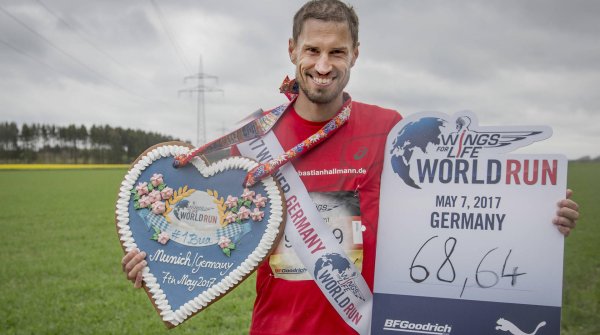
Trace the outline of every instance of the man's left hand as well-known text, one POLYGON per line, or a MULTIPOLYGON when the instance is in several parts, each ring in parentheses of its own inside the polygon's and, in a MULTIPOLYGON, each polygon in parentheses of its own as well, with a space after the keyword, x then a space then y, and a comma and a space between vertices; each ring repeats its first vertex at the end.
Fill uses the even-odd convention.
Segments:
POLYGON ((557 226, 558 230, 565 236, 569 235, 572 229, 574 229, 577 221, 579 217, 579 205, 571 199, 573 191, 568 188, 566 194, 566 199, 561 200, 557 204, 558 208, 557 212, 557 216, 553 219, 553 223, 557 226))

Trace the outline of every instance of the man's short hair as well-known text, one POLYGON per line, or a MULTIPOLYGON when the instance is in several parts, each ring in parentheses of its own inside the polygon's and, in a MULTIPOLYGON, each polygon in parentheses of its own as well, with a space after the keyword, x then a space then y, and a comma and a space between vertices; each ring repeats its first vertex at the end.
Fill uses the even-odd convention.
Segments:
POLYGON ((305 21, 309 19, 314 19, 326 21, 343 22, 347 22, 353 42, 353 47, 358 46, 358 18, 352 6, 350 6, 338 0, 310 0, 295 13, 293 24, 293 40, 297 41, 298 37, 301 33, 305 21))

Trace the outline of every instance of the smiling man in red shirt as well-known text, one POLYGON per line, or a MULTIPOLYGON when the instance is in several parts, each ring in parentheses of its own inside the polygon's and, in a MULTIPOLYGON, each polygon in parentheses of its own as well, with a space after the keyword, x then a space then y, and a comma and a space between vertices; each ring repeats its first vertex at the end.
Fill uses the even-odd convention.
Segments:
MULTIPOLYGON (((291 161, 320 212, 351 260, 358 267, 371 291, 373 286, 380 181, 385 143, 388 132, 402 118, 396 111, 354 101, 343 91, 349 81, 351 69, 359 56, 358 19, 352 7, 336 0, 318 0, 306 3, 294 16, 293 34, 288 43, 289 58, 296 68, 297 97, 273 129, 283 149, 288 150, 317 132, 346 105, 350 102, 352 112, 346 123, 332 136, 309 152, 291 161)), ((256 335, 291 334, 357 334, 338 314, 294 255, 293 247, 283 238, 281 244, 270 258, 258 269, 257 292, 250 333, 256 335)), ((559 212, 554 222, 565 236, 574 227, 578 214, 578 207, 573 201, 565 199, 559 205, 559 212)), ((137 287, 141 286, 141 271, 145 265, 143 253, 130 252, 122 259, 123 269, 137 287)))

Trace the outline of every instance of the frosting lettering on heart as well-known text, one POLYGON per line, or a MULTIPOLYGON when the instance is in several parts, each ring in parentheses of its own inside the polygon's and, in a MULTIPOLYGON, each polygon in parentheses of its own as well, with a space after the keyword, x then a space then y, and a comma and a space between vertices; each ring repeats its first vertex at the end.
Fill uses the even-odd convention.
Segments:
POLYGON ((167 327, 175 327, 202 310, 229 292, 251 274, 276 246, 283 232, 285 207, 282 191, 272 176, 250 188, 243 187, 242 183, 249 170, 257 166, 257 162, 243 157, 232 157, 207 165, 201 158, 194 158, 190 164, 177 169, 172 168, 173 157, 189 152, 190 148, 182 142, 168 142, 151 147, 136 160, 121 183, 116 208, 116 224, 120 240, 125 253, 137 248, 146 252, 148 265, 143 270, 144 287, 153 304, 167 327))

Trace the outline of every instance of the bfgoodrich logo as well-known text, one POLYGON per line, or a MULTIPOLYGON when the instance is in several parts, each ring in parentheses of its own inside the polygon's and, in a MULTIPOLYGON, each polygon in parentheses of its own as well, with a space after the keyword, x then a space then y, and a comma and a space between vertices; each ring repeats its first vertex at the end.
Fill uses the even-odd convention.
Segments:
POLYGON ((430 323, 418 323, 405 320, 400 320, 386 319, 384 325, 383 330, 393 331, 398 332, 417 333, 421 334, 444 335, 448 335, 452 332, 452 327, 447 324, 441 325, 437 323, 434 324, 430 323))

